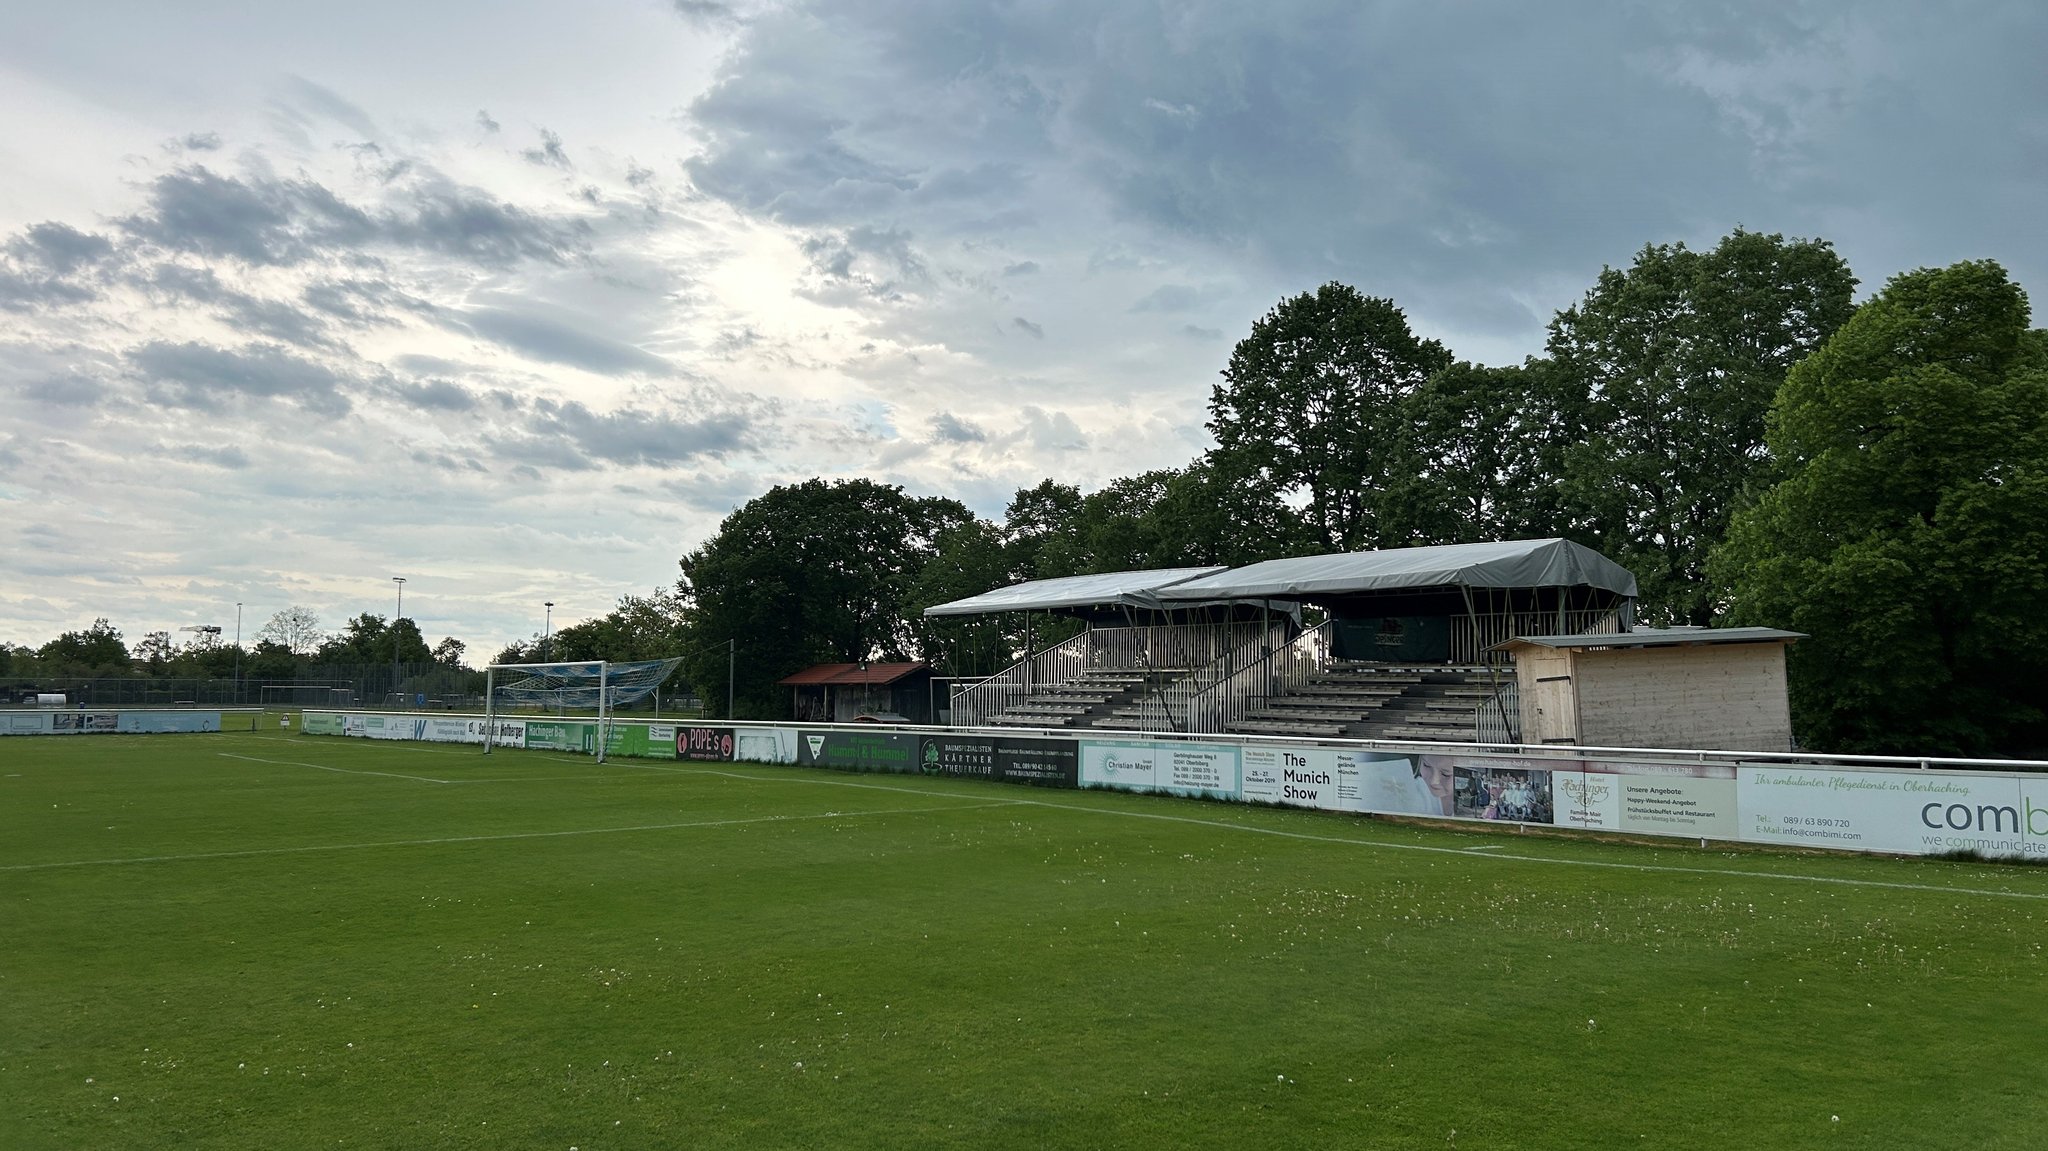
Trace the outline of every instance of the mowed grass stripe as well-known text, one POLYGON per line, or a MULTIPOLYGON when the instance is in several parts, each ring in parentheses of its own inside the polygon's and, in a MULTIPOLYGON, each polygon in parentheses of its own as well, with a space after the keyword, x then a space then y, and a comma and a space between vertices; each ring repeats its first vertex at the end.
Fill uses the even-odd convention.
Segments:
MULTIPOLYGON (((1719 853, 1567 839, 1528 842, 1438 828, 1116 794, 1040 792, 965 781, 836 777, 793 769, 618 766, 543 787, 458 788, 221 760, 218 751, 277 757, 276 744, 164 736, 131 749, 147 761, 85 769, 96 754, 27 740, 0 783, 0 853, 56 859, 154 823, 161 842, 210 848, 219 836, 268 837, 244 847, 374 841, 427 826, 443 837, 735 819, 703 830, 489 839, 443 848, 281 854, 154 867, 60 868, 0 873, 0 1147, 39 1147, 1232 1147, 2035 1147, 2048 1115, 2037 1077, 2045 915, 2039 904, 1893 886, 1811 884, 1718 870, 1719 853), (915 811, 870 818, 820 815, 844 803, 915 811), (1558 859, 1648 866, 1559 868, 1558 859)), ((1854 857, 1743 855, 1730 864, 1896 885, 1986 884, 2001 869, 1854 857)), ((332 752, 311 740, 291 758, 404 773, 422 762, 399 747, 332 752)), ((430 777, 565 772, 547 755, 436 762, 430 777)), ((2039 873, 2014 868, 2001 883, 2026 891, 2039 873)))

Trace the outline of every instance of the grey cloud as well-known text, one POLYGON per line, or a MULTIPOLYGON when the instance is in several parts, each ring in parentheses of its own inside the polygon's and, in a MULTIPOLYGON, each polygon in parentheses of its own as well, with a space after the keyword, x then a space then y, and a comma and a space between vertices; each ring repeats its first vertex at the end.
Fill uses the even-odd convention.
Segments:
POLYGON ((317 283, 307 286, 301 293, 301 298, 308 306, 359 329, 396 323, 391 313, 397 311, 431 314, 434 310, 427 302, 408 295, 382 281, 345 280, 317 283))
POLYGON ((521 155, 530 163, 567 170, 572 167, 559 135, 544 127, 539 129, 541 144, 535 147, 522 150, 521 155))
POLYGON ((930 422, 933 439, 938 442, 951 443, 983 443, 989 438, 984 430, 972 422, 956 416, 950 412, 942 411, 932 416, 930 422))
POLYGON ((1084 451, 1088 446, 1088 439, 1073 419, 1063 411, 1047 411, 1034 405, 1027 405, 1023 408, 1024 424, 1019 434, 1033 449, 1044 452, 1084 451))
POLYGON ((487 265, 506 266, 524 258, 556 263, 587 247, 588 228, 580 222, 556 223, 477 191, 439 182, 418 192, 410 213, 387 220, 386 230, 394 239, 487 265))
POLYGON ((1022 276, 1040 272, 1040 265, 1034 261, 1026 260, 1010 264, 1004 267, 1002 274, 1007 277, 1022 276))
POLYGON ((769 8, 745 26, 718 80, 690 109, 707 142, 689 170, 703 192, 822 234, 913 218, 933 241, 1028 208, 1050 213, 1047 229, 1073 221, 1060 202, 965 177, 960 209, 917 197, 954 185, 939 173, 1018 170, 1069 190, 1060 200, 1098 202, 1171 261, 1232 261, 1255 283, 1310 285, 1339 277, 1479 333, 1537 333, 1561 283, 1584 285, 1602 261, 1623 262, 1646 241, 1711 240, 1741 220, 1763 229, 1833 236, 1848 251, 1918 249, 1891 268, 1959 251, 2019 252, 2048 279, 2048 256, 2010 238, 2048 172, 2048 155, 2012 142, 2048 134, 2026 48, 2048 39, 2048 6, 2007 4, 1958 21, 1925 6, 1879 0, 1844 18, 1766 2, 1645 8, 1627 19, 1498 3, 1476 22, 1465 7, 1312 1, 1279 9, 1069 0, 1033 5, 958 5, 946 11, 852 0, 769 8), (1985 213, 1944 210, 1958 202, 1987 205, 1985 213))
POLYGON ((1012 317, 1011 326, 1037 339, 1042 339, 1046 336, 1043 327, 1023 317, 1012 317))
POLYGON ((201 303, 217 302, 231 291, 221 281, 215 271, 209 267, 192 267, 175 263, 159 263, 147 269, 146 273, 137 276, 135 282, 146 291, 161 293, 201 303))
POLYGON ((19 237, 8 242, 7 251, 17 259, 38 264, 58 275, 69 275, 84 267, 98 263, 112 255, 114 249, 111 241, 102 235, 84 232, 60 222, 44 222, 29 226, 19 237))
POLYGON ((487 474, 490 469, 472 457, 458 458, 448 453, 417 450, 409 454, 410 458, 416 463, 446 471, 479 474, 487 474))
POLYGON ((28 399, 52 406, 81 408, 98 406, 111 390, 105 381, 74 370, 63 375, 48 377, 33 381, 22 387, 22 394, 28 399))
POLYGON ((344 393, 345 379, 327 367, 299 357, 275 345, 254 344, 235 350, 194 342, 176 343, 156 340, 126 352, 130 368, 149 385, 152 400, 204 411, 222 411, 237 398, 277 399, 289 401, 317 414, 340 415, 350 410, 350 401, 344 393))
POLYGON ((251 466, 251 461, 245 452, 233 445, 217 446, 187 444, 167 448, 168 454, 188 461, 230 470, 243 470, 251 466))
POLYGON ((501 124, 496 120, 485 110, 479 110, 476 115, 476 121, 486 132, 494 134, 501 130, 501 124))
POLYGON ((450 321, 483 338, 542 361, 563 364, 605 375, 643 374, 661 376, 674 375, 674 364, 632 345, 588 330, 562 313, 549 314, 532 307, 520 309, 484 307, 450 315, 450 321))
POLYGON ((754 418, 741 410, 716 410, 700 414, 694 419, 680 419, 667 413, 631 408, 598 413, 577 402, 542 401, 537 402, 524 423, 529 440, 551 440, 573 446, 587 459, 617 464, 674 467, 705 459, 717 459, 751 448, 754 432, 754 418))
POLYGON ((207 152, 220 150, 223 145, 222 137, 215 131, 188 133, 169 142, 167 148, 172 151, 189 152, 207 152))
POLYGON ((420 354, 405 354, 394 357, 390 362, 397 368, 422 375, 452 375, 469 373, 470 365, 440 357, 420 354))
POLYGON ((28 277, 0 268, 0 311, 28 312, 47 307, 63 307, 91 301, 98 295, 90 288, 49 277, 28 277))
POLYGON ((365 139, 373 139, 381 134, 369 116, 359 107, 332 90, 303 77, 291 76, 285 79, 290 95, 300 107, 349 127, 365 139))
POLYGON ((368 215, 343 203, 323 187, 307 181, 260 180, 249 182, 219 175, 200 165, 159 176, 151 185, 149 209, 118 221, 119 227, 138 240, 169 250, 260 266, 299 263, 322 245, 360 243, 374 235, 375 227, 368 215))
POLYGON ((1133 313, 1156 312, 1167 313, 1184 312, 1205 306, 1224 297, 1224 292, 1180 284, 1163 284, 1134 303, 1130 309, 1133 313))
POLYGON ((733 23, 738 18, 732 5, 714 0, 671 0, 672 7, 677 14, 690 22, 701 26, 733 23))
POLYGON ((151 185, 146 209, 116 222, 133 239, 169 251, 265 267, 300 264, 325 252, 388 244, 439 252, 489 266, 505 266, 524 258, 555 262, 584 247, 586 229, 579 223, 558 224, 427 172, 392 193, 397 205, 374 214, 348 203, 317 182, 264 177, 234 178, 195 165, 158 177, 151 185))
POLYGON ((1181 327, 1182 334, 1199 340, 1218 340, 1223 338, 1225 334, 1221 329, 1188 324, 1181 327))
POLYGON ((391 381, 386 385, 391 394, 413 407, 429 411, 464 412, 475 410, 481 404, 475 393, 452 381, 441 379, 428 379, 415 382, 391 381))
POLYGON ((229 295, 219 316, 232 327, 247 334, 263 336, 305 348, 328 348, 333 344, 326 334, 326 325, 317 318, 285 302, 263 299, 237 292, 229 295))

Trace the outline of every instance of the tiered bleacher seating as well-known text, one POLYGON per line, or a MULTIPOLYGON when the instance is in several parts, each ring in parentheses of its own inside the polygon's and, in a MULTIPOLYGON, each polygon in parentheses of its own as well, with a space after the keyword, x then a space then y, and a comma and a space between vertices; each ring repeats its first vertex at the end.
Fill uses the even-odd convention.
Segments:
POLYGON ((1151 694, 1159 676, 1185 674, 1142 669, 1098 668, 1086 670, 1067 682, 1034 689, 1020 704, 989 720, 992 725, 1041 728, 1097 726, 1099 720, 1116 716, 1118 708, 1127 708, 1151 694))
POLYGON ((1337 661, 1324 673, 1311 677, 1300 690, 1271 698, 1242 718, 1225 725, 1227 731, 1248 734, 1419 740, 1443 742, 1476 742, 1476 709, 1492 696, 1493 688, 1486 667, 1458 665, 1406 665, 1337 661))

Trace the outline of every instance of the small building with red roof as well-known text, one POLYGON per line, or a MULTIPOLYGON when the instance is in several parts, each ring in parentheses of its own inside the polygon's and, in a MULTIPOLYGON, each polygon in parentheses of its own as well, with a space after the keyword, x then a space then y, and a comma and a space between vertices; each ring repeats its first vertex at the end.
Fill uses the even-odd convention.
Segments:
POLYGON ((925 662, 891 662, 825 663, 811 666, 777 682, 792 689, 792 716, 799 722, 850 722, 875 721, 924 724, 933 722, 933 669, 925 662))

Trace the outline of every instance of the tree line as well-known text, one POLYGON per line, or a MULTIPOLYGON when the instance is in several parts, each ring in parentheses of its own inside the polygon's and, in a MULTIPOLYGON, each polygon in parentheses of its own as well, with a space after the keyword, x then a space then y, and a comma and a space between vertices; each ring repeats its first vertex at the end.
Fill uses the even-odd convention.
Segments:
POLYGON ((0 675, 16 679, 150 677, 179 679, 227 679, 237 674, 249 682, 290 682, 322 668, 399 665, 463 670, 466 644, 449 636, 430 648, 412 618, 389 619, 373 613, 359 614, 334 633, 323 631, 317 613, 296 604, 276 612, 245 647, 206 629, 182 641, 167 630, 150 631, 130 646, 119 628, 102 616, 86 629, 67 631, 37 647, 0 643, 0 675))

